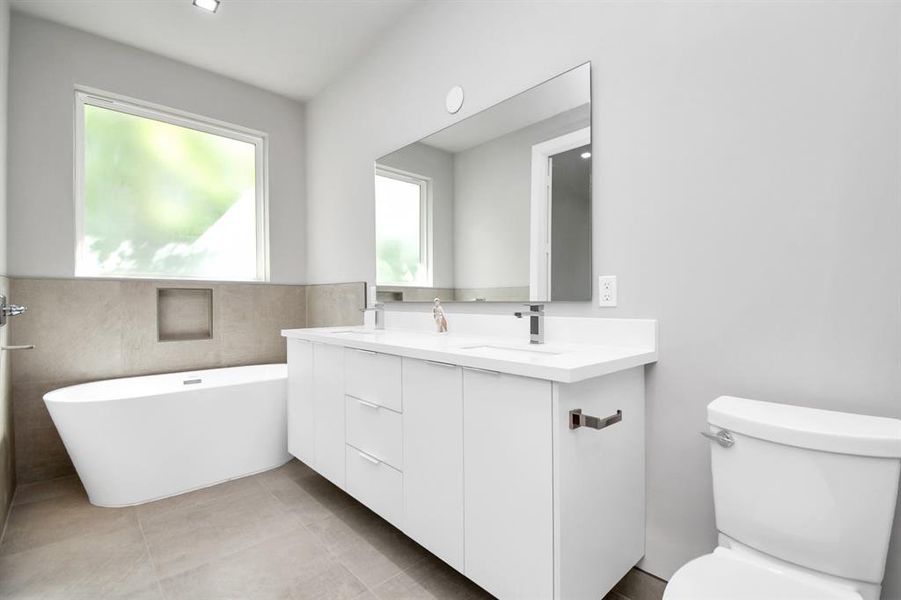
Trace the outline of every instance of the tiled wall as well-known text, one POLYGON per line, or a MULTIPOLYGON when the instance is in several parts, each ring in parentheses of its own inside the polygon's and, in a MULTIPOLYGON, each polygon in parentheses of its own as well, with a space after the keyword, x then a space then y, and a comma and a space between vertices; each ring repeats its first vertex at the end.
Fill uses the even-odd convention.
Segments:
POLYGON ((328 286, 304 286, 230 283, 194 283, 145 280, 33 279, 12 278, 10 296, 16 304, 28 305, 28 312, 14 320, 9 328, 12 344, 35 344, 36 349, 12 355, 12 393, 15 430, 16 472, 20 483, 48 479, 72 473, 73 468, 43 402, 42 394, 57 388, 100 379, 207 368, 286 361, 285 344, 279 330, 317 324, 352 324, 362 322, 359 311, 365 299, 365 287, 363 283, 328 286), (157 291, 158 287, 209 288, 213 291, 212 339, 160 342, 157 338, 157 291))
MULTIPOLYGON (((10 351, 0 351, 0 519, 5 520, 15 487, 15 460, 10 377, 10 351)), ((9 280, 5 277, 0 277, 0 294, 9 296, 9 280)), ((10 327, 2 327, 0 331, 0 345, 4 346, 8 344, 9 332, 10 327)))
POLYGON ((347 283, 316 285, 307 286, 307 327, 313 327, 359 325, 363 324, 363 314, 361 310, 366 304, 366 287, 364 283, 347 283))

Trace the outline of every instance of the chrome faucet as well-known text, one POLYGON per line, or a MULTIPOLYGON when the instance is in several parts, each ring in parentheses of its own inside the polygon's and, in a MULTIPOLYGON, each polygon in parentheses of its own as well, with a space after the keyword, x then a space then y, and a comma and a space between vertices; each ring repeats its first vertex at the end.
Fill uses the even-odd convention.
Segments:
POLYGON ((375 313, 375 330, 385 330, 385 304, 380 302, 376 302, 370 307, 360 309, 361 312, 365 313, 371 311, 375 313))
POLYGON ((527 304, 529 311, 520 311, 513 313, 515 317, 520 318, 526 316, 530 316, 530 344, 544 344, 544 304, 527 304))

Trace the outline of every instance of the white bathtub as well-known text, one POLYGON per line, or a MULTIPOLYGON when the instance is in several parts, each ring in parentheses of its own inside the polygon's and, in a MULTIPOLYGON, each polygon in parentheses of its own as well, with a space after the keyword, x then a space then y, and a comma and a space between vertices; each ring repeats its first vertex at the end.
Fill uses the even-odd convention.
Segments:
POLYGON ((92 503, 99 506, 116 507, 138 504, 186 492, 277 467, 288 461, 286 425, 286 364, 269 364, 107 380, 67 387, 47 393, 44 400, 92 503))

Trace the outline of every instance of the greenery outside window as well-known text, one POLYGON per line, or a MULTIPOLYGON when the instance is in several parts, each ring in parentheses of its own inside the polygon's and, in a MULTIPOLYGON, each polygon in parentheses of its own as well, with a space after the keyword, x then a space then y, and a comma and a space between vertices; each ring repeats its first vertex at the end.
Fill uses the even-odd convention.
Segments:
POLYGON ((377 284, 382 285, 431 287, 432 283, 431 245, 432 209, 430 178, 378 165, 375 176, 377 284))
POLYGON ((137 277, 248 281, 268 280, 266 169, 267 138, 265 134, 144 103, 92 91, 77 90, 75 118, 76 275, 90 277, 137 277))

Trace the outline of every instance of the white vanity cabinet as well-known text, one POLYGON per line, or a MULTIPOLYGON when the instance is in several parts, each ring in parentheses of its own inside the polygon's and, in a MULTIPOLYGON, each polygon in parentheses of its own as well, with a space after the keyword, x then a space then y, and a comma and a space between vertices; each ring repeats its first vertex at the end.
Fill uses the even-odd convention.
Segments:
POLYGON ((354 347, 337 335, 335 343, 288 338, 289 381, 288 412, 290 451, 453 567, 499 598, 595 599, 602 597, 644 554, 644 370, 649 355, 635 354, 634 363, 571 383, 456 364, 452 352, 442 361, 354 347), (575 421, 583 426, 571 427, 574 410, 600 419, 575 421))
POLYGON ((307 340, 295 339, 287 339, 288 394, 287 405, 288 449, 291 454, 307 464, 315 467, 315 435, 314 404, 312 391, 313 369, 313 343, 307 340))
POLYGON ((344 374, 345 390, 344 405, 346 409, 345 447, 347 472, 346 491, 391 523, 400 528, 403 520, 403 463, 401 357, 353 348, 344 348, 345 368, 344 374))
POLYGON ((551 408, 552 388, 551 382, 491 372, 466 369, 463 375, 464 420, 463 434, 465 485, 465 556, 467 576, 496 596, 502 598, 553 598, 553 490, 551 408))
POLYGON ((459 571, 464 572, 464 457, 462 368, 451 364, 425 361, 405 358, 403 362, 403 380, 404 511, 403 530, 427 549, 459 571))
POLYGON ((289 452, 301 460, 340 487, 345 487, 345 447, 344 366, 342 347, 291 338, 288 342, 288 392, 287 411, 289 452))

